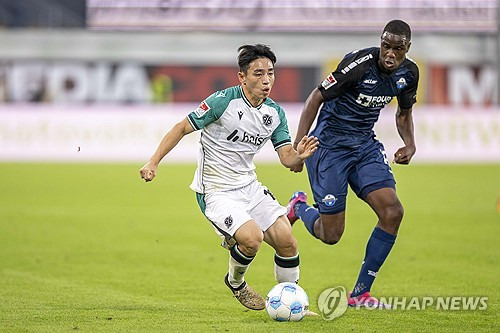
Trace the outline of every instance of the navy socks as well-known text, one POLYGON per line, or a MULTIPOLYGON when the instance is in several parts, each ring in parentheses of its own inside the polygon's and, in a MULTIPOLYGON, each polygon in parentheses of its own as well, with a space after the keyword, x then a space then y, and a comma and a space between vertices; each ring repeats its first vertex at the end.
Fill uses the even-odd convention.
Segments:
POLYGON ((316 239, 317 237, 314 232, 314 224, 316 220, 320 217, 320 215, 317 209, 313 207, 307 205, 307 204, 302 202, 298 202, 295 206, 295 215, 300 218, 303 222, 306 228, 312 236, 313 235, 316 239))
POLYGON ((356 297, 370 290, 380 268, 384 262, 392 248, 395 242, 396 236, 388 233, 378 227, 375 227, 369 240, 366 249, 365 257, 354 289, 350 297, 356 297))

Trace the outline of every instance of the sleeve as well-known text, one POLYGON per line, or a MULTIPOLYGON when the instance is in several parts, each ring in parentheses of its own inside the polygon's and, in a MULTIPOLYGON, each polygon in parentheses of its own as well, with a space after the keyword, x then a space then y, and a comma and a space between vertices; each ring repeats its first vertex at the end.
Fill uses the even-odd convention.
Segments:
POLYGON ((291 144, 291 136, 290 136, 288 127, 287 122, 284 111, 280 108, 276 111, 278 111, 279 120, 280 120, 279 124, 273 132, 271 136, 271 140, 275 150, 279 149, 279 148, 288 144, 291 144))
POLYGON ((216 92, 211 95, 201 102, 199 106, 187 116, 188 121, 195 130, 199 130, 205 127, 215 121, 219 119, 226 109, 228 104, 225 99, 217 98, 215 97, 220 96, 220 92, 216 92))
POLYGON ((419 76, 419 72, 418 68, 416 64, 412 63, 413 67, 410 72, 410 76, 411 82, 409 82, 408 86, 404 88, 398 96, 397 96, 399 107, 404 109, 408 109, 412 107, 416 102, 416 97, 418 86, 419 76))
POLYGON ((356 82, 360 79, 364 72, 365 66, 358 66, 368 60, 373 58, 372 54, 359 54, 356 50, 346 55, 339 64, 334 72, 330 73, 322 82, 318 87, 325 101, 329 101, 339 96, 349 88, 356 84, 356 82))

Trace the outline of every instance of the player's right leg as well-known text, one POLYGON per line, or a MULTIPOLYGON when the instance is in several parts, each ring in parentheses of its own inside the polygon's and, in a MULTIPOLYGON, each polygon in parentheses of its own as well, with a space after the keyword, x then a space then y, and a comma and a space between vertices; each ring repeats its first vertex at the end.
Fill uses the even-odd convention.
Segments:
POLYGON ((263 234, 260 228, 253 219, 245 223, 237 229, 233 237, 237 243, 230 249, 229 268, 228 274, 225 277, 225 283, 230 289, 241 304, 250 309, 257 310, 261 310, 265 308, 265 300, 244 281, 244 276, 249 266, 255 257, 263 241, 263 234))
POLYGON ((202 211, 218 233, 223 235, 229 239, 233 239, 237 242, 230 249, 229 264, 229 268, 228 272, 224 278, 225 284, 229 287, 233 294, 241 304, 250 309, 257 310, 262 310, 265 306, 265 300, 249 286, 245 281, 244 276, 262 243, 263 239, 263 234, 261 229, 249 215, 245 207, 247 199, 243 189, 236 191, 228 191, 212 193, 207 195, 201 194, 197 194, 198 202, 202 211))

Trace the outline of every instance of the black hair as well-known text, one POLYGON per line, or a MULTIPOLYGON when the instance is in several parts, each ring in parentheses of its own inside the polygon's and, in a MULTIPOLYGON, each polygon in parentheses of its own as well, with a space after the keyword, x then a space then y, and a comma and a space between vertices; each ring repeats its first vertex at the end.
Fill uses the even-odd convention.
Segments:
POLYGON ((246 72, 248 69, 251 62, 257 59, 262 58, 268 58, 274 65, 276 62, 276 57, 274 53, 267 45, 259 44, 253 45, 243 45, 238 48, 238 60, 239 70, 242 72, 246 72))
POLYGON ((388 22, 384 28, 383 32, 387 32, 391 33, 395 35, 401 35, 405 36, 410 42, 411 38, 411 29, 409 25, 405 22, 401 20, 393 20, 389 22, 388 22))

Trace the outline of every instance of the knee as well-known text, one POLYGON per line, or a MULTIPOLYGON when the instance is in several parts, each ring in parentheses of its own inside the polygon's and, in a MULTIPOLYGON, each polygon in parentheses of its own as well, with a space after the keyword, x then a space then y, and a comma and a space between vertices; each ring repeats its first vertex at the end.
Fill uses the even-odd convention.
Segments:
POLYGON ((321 241, 326 244, 330 245, 334 245, 338 243, 340 241, 341 237, 341 235, 330 235, 328 236, 324 236, 320 237, 321 241))
POLYGON ((333 245, 337 244, 340 240, 342 236, 343 232, 343 230, 333 229, 335 230, 329 230, 325 232, 323 232, 320 236, 320 240, 324 243, 329 245, 333 245))
POLYGON ((277 253, 282 256, 289 257, 295 256, 298 252, 298 243, 295 237, 292 236, 280 242, 279 246, 279 250, 277 250, 277 253))
POLYGON ((390 223, 396 224, 400 224, 403 218, 404 214, 404 209, 402 205, 398 202, 398 203, 388 207, 384 210, 384 213, 382 219, 390 223))
POLYGON ((263 241, 263 234, 261 233, 259 234, 255 234, 251 236, 253 237, 245 237, 244 239, 240 239, 238 242, 238 246, 239 250, 243 252, 243 254, 250 256, 255 256, 258 251, 263 241))

